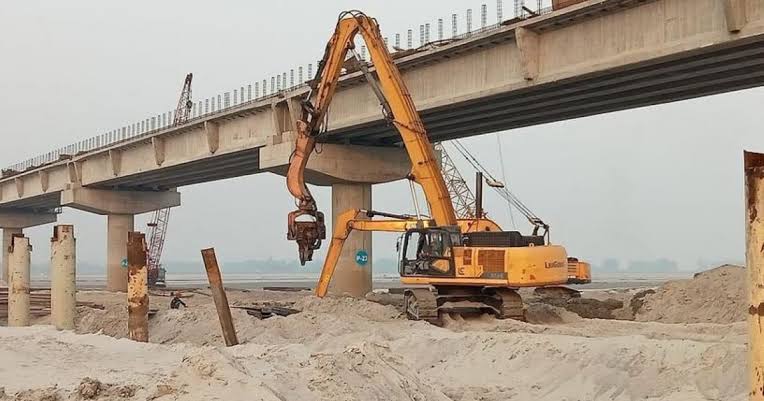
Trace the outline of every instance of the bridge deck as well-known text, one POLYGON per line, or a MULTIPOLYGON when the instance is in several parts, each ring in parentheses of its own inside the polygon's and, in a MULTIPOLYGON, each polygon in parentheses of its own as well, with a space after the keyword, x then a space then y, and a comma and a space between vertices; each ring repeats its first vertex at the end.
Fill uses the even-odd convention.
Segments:
MULTIPOLYGON (((451 139, 738 90, 764 85, 764 0, 591 0, 539 17, 515 21, 398 58, 397 63, 433 140, 451 139)), ((0 180, 0 208, 43 209, 60 205, 58 194, 69 186, 154 191, 260 172, 260 148, 287 140, 299 111, 298 101, 308 90, 302 86, 196 118, 183 125, 150 132, 9 175, 0 180)), ((328 142, 377 146, 397 146, 398 135, 381 117, 378 102, 358 71, 344 75, 329 115, 329 132, 321 139, 328 142)))

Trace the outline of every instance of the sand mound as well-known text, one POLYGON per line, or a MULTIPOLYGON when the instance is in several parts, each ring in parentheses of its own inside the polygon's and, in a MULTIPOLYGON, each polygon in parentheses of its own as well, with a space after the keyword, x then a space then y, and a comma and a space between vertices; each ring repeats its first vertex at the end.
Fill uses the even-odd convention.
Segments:
MULTIPOLYGON (((745 400, 744 344, 679 340, 659 340, 633 335, 599 337, 475 331, 455 332, 421 323, 396 320, 385 323, 365 321, 363 330, 321 336, 319 332, 305 331, 298 338, 278 343, 254 341, 231 348, 209 346, 144 344, 98 335, 76 335, 47 327, 11 328, 0 331, 0 357, 10 369, 0 369, 0 379, 9 400, 47 400, 116 399, 123 394, 135 394, 131 399, 198 400, 202 399, 249 400, 418 400, 422 401, 587 400, 629 401, 637 399, 673 401, 725 400, 740 401, 745 400), (385 335, 379 325, 391 325, 395 335, 385 335)), ((260 321, 264 323, 306 319, 310 314, 260 321)))
POLYGON ((77 333, 100 333, 117 338, 124 338, 128 336, 127 327, 127 314, 124 305, 118 309, 116 308, 95 309, 84 307, 78 307, 75 323, 77 333))
POLYGON ((645 294, 636 316, 636 321, 654 321, 666 323, 719 323, 723 324, 744 321, 746 317, 747 308, 745 290, 745 278, 746 270, 740 266, 724 265, 717 268, 697 274, 693 279, 669 281, 659 288, 653 294, 645 294))
POLYGON ((345 316, 357 317, 373 321, 385 321, 399 318, 403 315, 393 305, 383 305, 373 302, 344 297, 333 297, 319 298, 311 296, 309 297, 304 297, 295 303, 295 307, 303 311, 307 311, 315 313, 322 313, 341 314, 345 316))
POLYGON ((527 305, 526 315, 527 322, 535 324, 553 324, 572 323, 581 320, 580 316, 563 308, 547 304, 539 303, 532 303, 527 305))
MULTIPOLYGON (((677 325, 583 319, 564 309, 541 303, 529 305, 528 316, 531 323, 481 316, 471 319, 446 317, 446 328, 405 320, 395 307, 347 298, 318 299, 314 296, 231 292, 231 297, 239 305, 273 301, 268 296, 287 302, 301 313, 259 320, 237 309, 232 312, 241 345, 224 348, 214 306, 208 297, 190 298, 188 309, 161 309, 150 321, 150 344, 145 344, 93 334, 78 335, 44 326, 0 329, 0 401, 21 400, 143 399, 178 400, 221 399, 230 400, 404 400, 435 401, 573 400, 610 401, 652 400, 685 401, 718 400, 741 401, 745 399, 744 357, 745 353, 745 324, 726 325, 711 324, 677 325)), ((106 311, 80 309, 79 329, 123 335, 126 327, 123 297, 112 303, 103 295, 106 311)), ((155 306, 167 307, 158 299, 155 306)))
MULTIPOLYGON (((163 344, 185 342, 200 345, 218 345, 224 342, 217 312, 213 305, 205 305, 191 308, 177 309, 171 309, 158 312, 149 322, 150 341, 163 344)), ((250 316, 243 310, 233 308, 231 312, 238 333, 249 333, 256 318, 250 316)))
MULTIPOLYGON (((245 311, 235 308, 231 310, 238 338, 241 343, 254 341, 266 343, 281 343, 300 340, 307 335, 327 338, 367 329, 376 323, 396 322, 401 320, 401 313, 394 307, 367 301, 348 298, 330 297, 320 299, 313 296, 301 296, 289 305, 302 312, 287 318, 276 316, 263 321, 248 315, 245 311)), ((189 343, 199 345, 219 345, 223 343, 220 325, 215 307, 210 298, 201 303, 178 309, 162 309, 149 319, 149 340, 153 343, 171 344, 176 343, 189 343)), ((127 338, 127 316, 124 305, 106 303, 105 309, 79 308, 76 323, 78 333, 99 333, 118 338, 127 338)), ((393 332, 382 330, 383 333, 393 336, 393 332)), ((243 305, 253 302, 236 302, 243 305)))

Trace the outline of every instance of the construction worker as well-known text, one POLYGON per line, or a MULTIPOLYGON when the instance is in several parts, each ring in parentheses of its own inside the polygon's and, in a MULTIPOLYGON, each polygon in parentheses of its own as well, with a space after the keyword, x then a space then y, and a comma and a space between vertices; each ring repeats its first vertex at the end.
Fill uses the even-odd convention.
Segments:
POLYGON ((173 293, 173 297, 170 303, 170 308, 173 309, 179 309, 181 306, 186 307, 188 306, 182 301, 181 296, 181 292, 177 291, 173 293))

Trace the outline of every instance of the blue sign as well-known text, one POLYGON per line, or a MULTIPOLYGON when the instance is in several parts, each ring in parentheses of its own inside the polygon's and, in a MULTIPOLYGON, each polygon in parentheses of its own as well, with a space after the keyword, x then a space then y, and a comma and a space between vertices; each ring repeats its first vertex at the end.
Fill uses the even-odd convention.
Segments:
POLYGON ((368 262, 369 260, 369 256, 367 251, 363 250, 358 250, 355 256, 355 260, 357 264, 361 266, 365 266, 368 262))
POLYGON ((127 258, 123 258, 120 263, 122 268, 127 268, 128 266, 128 262, 127 258))

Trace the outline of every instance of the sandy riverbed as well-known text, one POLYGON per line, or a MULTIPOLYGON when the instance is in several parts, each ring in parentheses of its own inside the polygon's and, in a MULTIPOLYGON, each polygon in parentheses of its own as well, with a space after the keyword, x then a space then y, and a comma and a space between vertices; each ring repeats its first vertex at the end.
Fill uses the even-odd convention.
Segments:
MULTIPOLYGON (((230 292, 229 299, 234 305, 250 305, 266 301, 301 309, 301 314, 260 320, 234 309, 234 318, 241 345, 225 349, 211 298, 200 291, 187 299, 188 309, 168 310, 168 297, 153 296, 150 303, 161 310, 150 321, 151 344, 139 344, 126 339, 124 295, 96 291, 80 292, 77 298, 105 305, 104 311, 80 307, 76 332, 59 332, 45 325, 47 318, 40 318, 32 328, 0 328, 0 400, 149 400, 487 400, 672 400, 745 400, 745 323, 672 323, 586 319, 559 308, 536 305, 529 322, 499 321, 487 316, 464 320, 447 318, 443 328, 403 319, 398 309, 363 300, 338 298, 316 299, 308 293, 285 293, 254 290, 230 292)), ((667 301, 660 291, 648 305, 667 301)))

